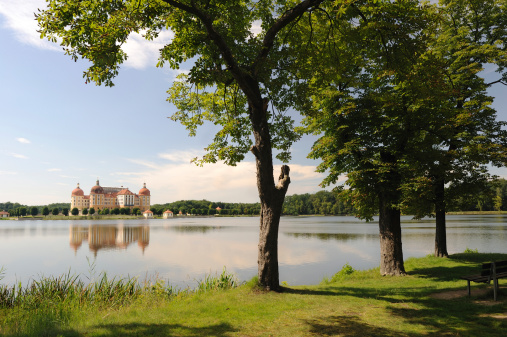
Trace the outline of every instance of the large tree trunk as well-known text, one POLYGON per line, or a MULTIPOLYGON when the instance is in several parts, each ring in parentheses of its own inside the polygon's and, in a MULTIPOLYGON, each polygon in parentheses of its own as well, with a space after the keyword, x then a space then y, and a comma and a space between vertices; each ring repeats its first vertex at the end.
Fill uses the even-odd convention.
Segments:
POLYGON ((249 101, 250 113, 255 139, 255 145, 250 149, 256 158, 257 178, 257 184, 261 206, 259 239, 258 250, 258 276, 260 286, 268 290, 277 291, 280 289, 279 280, 278 257, 278 228, 284 200, 290 182, 289 173, 289 167, 285 165, 281 167, 281 173, 277 184, 274 183, 271 139, 267 117, 267 100, 254 102, 249 101))
POLYGON ((446 217, 445 213, 446 209, 445 202, 445 183, 443 179, 437 179, 435 187, 435 203, 436 223, 435 244, 435 248, 434 255, 437 257, 448 257, 447 247, 446 242, 446 217))
POLYGON ((289 174, 289 166, 282 166, 278 187, 282 187, 282 190, 275 188, 275 192, 269 203, 265 199, 261 199, 260 228, 258 250, 258 272, 259 282, 261 286, 268 290, 279 291, 278 247, 278 235, 279 223, 286 191, 290 181, 289 174))
POLYGON ((383 275, 405 275, 402 246, 400 210, 392 207, 391 198, 385 193, 380 193, 379 198, 379 218, 380 240, 380 249, 381 253, 380 268, 380 273, 383 275))

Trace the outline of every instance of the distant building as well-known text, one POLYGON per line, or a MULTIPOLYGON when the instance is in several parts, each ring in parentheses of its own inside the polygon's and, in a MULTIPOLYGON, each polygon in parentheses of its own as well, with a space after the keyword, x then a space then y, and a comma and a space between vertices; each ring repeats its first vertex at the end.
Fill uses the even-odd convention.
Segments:
POLYGON ((143 212, 143 216, 146 218, 152 218, 153 216, 153 212, 151 210, 147 210, 143 212))
POLYGON ((163 218, 166 219, 170 217, 173 217, 173 212, 169 210, 166 210, 163 214, 163 218))
POLYGON ((6 218, 10 216, 11 215, 7 212, 3 211, 0 212, 0 217, 2 218, 6 218))
POLYGON ((150 201, 151 193, 146 187, 146 182, 138 194, 132 192, 127 188, 119 187, 101 187, 97 179, 96 185, 91 188, 90 195, 85 195, 78 182, 77 187, 72 191, 71 198, 71 210, 76 207, 81 213, 83 209, 93 208, 97 211, 105 209, 128 208, 131 210, 134 208, 139 208, 142 212, 150 209, 150 201))

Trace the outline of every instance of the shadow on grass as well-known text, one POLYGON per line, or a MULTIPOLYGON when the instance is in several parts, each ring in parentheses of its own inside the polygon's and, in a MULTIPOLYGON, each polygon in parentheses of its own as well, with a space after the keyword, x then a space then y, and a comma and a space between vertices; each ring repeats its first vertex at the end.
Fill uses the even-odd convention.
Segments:
MULTIPOLYGON (((99 325, 94 327, 93 336, 100 336, 104 337, 115 336, 123 336, 127 337, 138 336, 185 336, 194 337, 209 336, 213 337, 228 336, 232 333, 237 332, 231 325, 224 323, 202 327, 196 327, 184 326, 180 324, 148 324, 130 323, 128 324, 109 324, 99 325)), ((59 329, 56 328, 48 330, 40 331, 24 334, 2 335, 8 337, 49 336, 81 337, 90 335, 90 331, 82 333, 73 330, 59 329)))
MULTIPOLYGON (((367 300, 369 304, 359 304, 358 308, 364 308, 368 306, 378 306, 380 311, 388 313, 391 318, 384 326, 377 326, 369 323, 368 318, 373 313, 367 313, 361 309, 361 313, 354 315, 334 315, 317 317, 311 320, 303 320, 314 334, 324 336, 453 336, 504 336, 507 328, 507 319, 499 319, 494 316, 504 316, 507 309, 507 302, 499 302, 494 305, 481 305, 465 297, 451 300, 435 299, 413 291, 409 289, 383 289, 343 287, 333 295, 346 296, 352 296, 367 300), (399 328, 403 324, 415 327, 413 332, 405 331, 399 328), (372 300, 379 301, 369 303, 372 300)), ((325 292, 304 290, 292 292, 308 295, 324 295, 325 292)), ((487 297, 482 297, 490 304, 494 304, 489 292, 487 297)))
MULTIPOLYGON (((493 253, 461 253, 459 254, 454 254, 449 256, 449 259, 465 264, 464 266, 446 267, 447 266, 430 267, 418 268, 411 270, 408 274, 424 278, 431 278, 437 281, 451 281, 458 280, 463 276, 477 274, 481 273, 481 263, 502 260, 507 260, 507 254, 493 253)), ((464 283, 466 287, 466 281, 463 280, 464 283)))
POLYGON ((406 334, 397 332, 384 328, 371 325, 354 316, 331 316, 319 319, 308 320, 304 322, 310 326, 310 332, 318 336, 345 336, 343 337, 352 336, 410 336, 406 334))
POLYGON ((455 260, 460 262, 471 263, 479 263, 495 261, 503 260, 507 260, 507 254, 495 253, 461 253, 457 254, 449 255, 449 259, 455 260))
MULTIPOLYGON (((131 323, 127 324, 111 324, 99 325, 94 327, 93 336, 99 336, 103 337, 118 336, 130 337, 137 336, 185 336, 194 337, 209 336, 213 337, 230 336, 230 333, 237 332, 231 325, 224 323, 202 327, 194 327, 184 326, 180 324, 148 324, 131 323)), ((59 329, 56 328, 48 330, 41 330, 23 334, 2 335, 6 337, 53 336, 76 337, 90 336, 90 331, 82 333, 74 330, 59 329)))
POLYGON ((179 324, 147 324, 132 323, 128 324, 109 324, 97 326, 98 329, 103 330, 107 330, 103 333, 94 333, 95 336, 123 336, 127 337, 132 336, 171 336, 175 335, 180 336, 193 336, 197 337, 204 336, 228 336, 233 332, 237 332, 237 330, 227 323, 223 323, 204 327, 192 327, 179 324))

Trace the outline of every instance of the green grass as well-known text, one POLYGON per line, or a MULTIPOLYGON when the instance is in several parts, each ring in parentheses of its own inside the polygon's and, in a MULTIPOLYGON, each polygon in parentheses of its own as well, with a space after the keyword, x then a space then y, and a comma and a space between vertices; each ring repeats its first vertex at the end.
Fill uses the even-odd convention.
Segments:
MULTIPOLYGON (((315 286, 284 287, 283 293, 263 292, 256 287, 256 279, 237 287, 237 280, 225 271, 220 275, 206 277, 195 291, 173 289, 161 280, 141 283, 124 280, 103 280, 103 286, 89 286, 70 291, 73 295, 64 295, 73 287, 68 284, 81 282, 70 275, 46 280, 36 287, 47 290, 23 294, 18 303, 0 308, 0 334, 7 336, 232 336, 482 336, 505 336, 507 327, 507 289, 502 288, 497 303, 492 300, 491 285, 473 284, 473 297, 459 296, 449 299, 438 298, 434 294, 455 294, 459 291, 466 293, 466 281, 458 279, 463 275, 477 273, 480 263, 493 260, 507 259, 507 254, 461 253, 445 258, 426 257, 409 259, 404 263, 408 275, 401 277, 382 277, 378 269, 359 271, 348 265, 331 278, 315 286), (479 289, 489 289, 485 294, 477 295, 479 289), (84 289, 90 289, 89 294, 82 294, 84 289), (33 297, 41 300, 26 300, 33 297)), ((500 280, 500 286, 506 287, 506 280, 500 280)), ((93 284, 100 284, 101 277, 93 284)))

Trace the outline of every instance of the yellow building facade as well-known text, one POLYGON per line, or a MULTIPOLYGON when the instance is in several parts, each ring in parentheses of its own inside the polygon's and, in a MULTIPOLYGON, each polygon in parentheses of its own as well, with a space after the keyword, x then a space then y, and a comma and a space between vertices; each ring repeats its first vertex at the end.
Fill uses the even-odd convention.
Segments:
POLYGON ((127 188, 119 187, 101 187, 98 179, 92 188, 89 195, 85 195, 83 190, 79 186, 79 182, 75 189, 71 192, 71 210, 77 208, 81 214, 83 209, 88 209, 93 208, 97 211, 105 209, 128 208, 131 210, 134 208, 139 208, 142 212, 150 209, 151 195, 150 191, 146 187, 146 182, 138 194, 132 192, 127 188))

